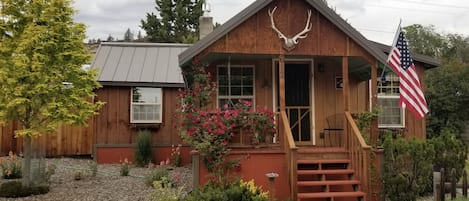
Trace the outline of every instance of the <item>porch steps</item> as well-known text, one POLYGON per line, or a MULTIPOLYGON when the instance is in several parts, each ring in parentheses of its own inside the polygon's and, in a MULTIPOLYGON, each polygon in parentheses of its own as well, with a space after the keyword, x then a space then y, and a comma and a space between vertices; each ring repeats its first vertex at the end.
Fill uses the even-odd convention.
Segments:
POLYGON ((347 201, 352 200, 359 201, 363 201, 366 194, 360 190, 360 186, 361 182, 354 177, 355 171, 349 167, 351 162, 349 158, 348 153, 345 149, 337 148, 298 148, 297 173, 297 188, 298 192, 297 197, 297 201, 347 201))

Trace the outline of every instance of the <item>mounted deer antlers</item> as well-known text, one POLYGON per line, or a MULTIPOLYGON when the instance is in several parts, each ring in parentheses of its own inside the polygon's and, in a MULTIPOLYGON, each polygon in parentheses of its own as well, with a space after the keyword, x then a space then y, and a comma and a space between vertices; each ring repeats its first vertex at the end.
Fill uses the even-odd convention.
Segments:
POLYGON ((290 38, 286 37, 275 25, 273 15, 277 7, 274 7, 274 9, 272 11, 269 9, 268 13, 270 17, 271 21, 271 25, 273 30, 277 32, 279 38, 284 40, 284 47, 288 50, 289 50, 293 49, 298 42, 299 39, 302 39, 307 37, 307 33, 311 30, 312 26, 312 23, 310 23, 311 15, 311 10, 308 10, 308 19, 306 24, 304 30, 295 35, 294 37, 290 38))

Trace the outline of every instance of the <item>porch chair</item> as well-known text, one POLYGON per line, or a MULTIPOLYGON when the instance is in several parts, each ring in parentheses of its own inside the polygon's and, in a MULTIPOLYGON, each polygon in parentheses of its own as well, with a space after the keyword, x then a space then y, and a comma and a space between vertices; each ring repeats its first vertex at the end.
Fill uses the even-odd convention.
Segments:
POLYGON ((324 146, 325 146, 327 139, 326 141, 327 137, 329 142, 329 147, 335 146, 340 147, 342 144, 342 137, 344 129, 344 125, 343 123, 344 119, 344 115, 340 113, 337 113, 326 117, 327 128, 324 128, 324 139, 325 141, 324 146), (335 139, 333 144, 332 140, 333 141, 334 140, 331 139, 335 139), (334 138, 331 136, 334 135, 334 138))

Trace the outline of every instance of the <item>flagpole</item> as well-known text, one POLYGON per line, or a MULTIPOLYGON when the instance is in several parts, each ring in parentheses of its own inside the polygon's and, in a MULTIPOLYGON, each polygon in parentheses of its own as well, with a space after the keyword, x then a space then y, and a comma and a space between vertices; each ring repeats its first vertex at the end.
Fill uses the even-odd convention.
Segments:
MULTIPOLYGON (((390 48, 389 54, 391 54, 391 52, 397 41, 399 34, 401 30, 401 27, 402 19, 400 19, 399 22, 398 28, 397 28, 395 36, 391 45, 391 50, 390 48)), ((381 75, 380 80, 382 81, 386 81, 384 80, 383 79, 385 75, 384 75, 387 65, 384 65, 381 75)))

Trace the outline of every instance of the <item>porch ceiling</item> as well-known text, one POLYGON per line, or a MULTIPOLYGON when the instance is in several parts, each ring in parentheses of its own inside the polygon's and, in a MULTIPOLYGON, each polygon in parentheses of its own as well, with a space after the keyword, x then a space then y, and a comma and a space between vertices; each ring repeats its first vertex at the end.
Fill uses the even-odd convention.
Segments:
MULTIPOLYGON (((278 58, 278 55, 258 54, 237 54, 233 53, 229 54, 225 53, 212 53, 205 56, 203 62, 211 63, 217 61, 226 61, 230 60, 234 61, 245 60, 270 59, 274 59, 278 58)), ((371 65, 364 59, 360 57, 349 57, 349 71, 351 75, 360 80, 369 80, 371 77, 371 65)), ((286 59, 301 59, 320 58, 317 56, 292 55, 286 55, 286 59)), ((328 57, 320 56, 323 60, 324 58, 332 61, 338 65, 341 66, 342 57, 332 56, 328 57)), ((380 68, 385 67, 380 62, 380 68)), ((387 70, 391 70, 388 67, 387 70)))

